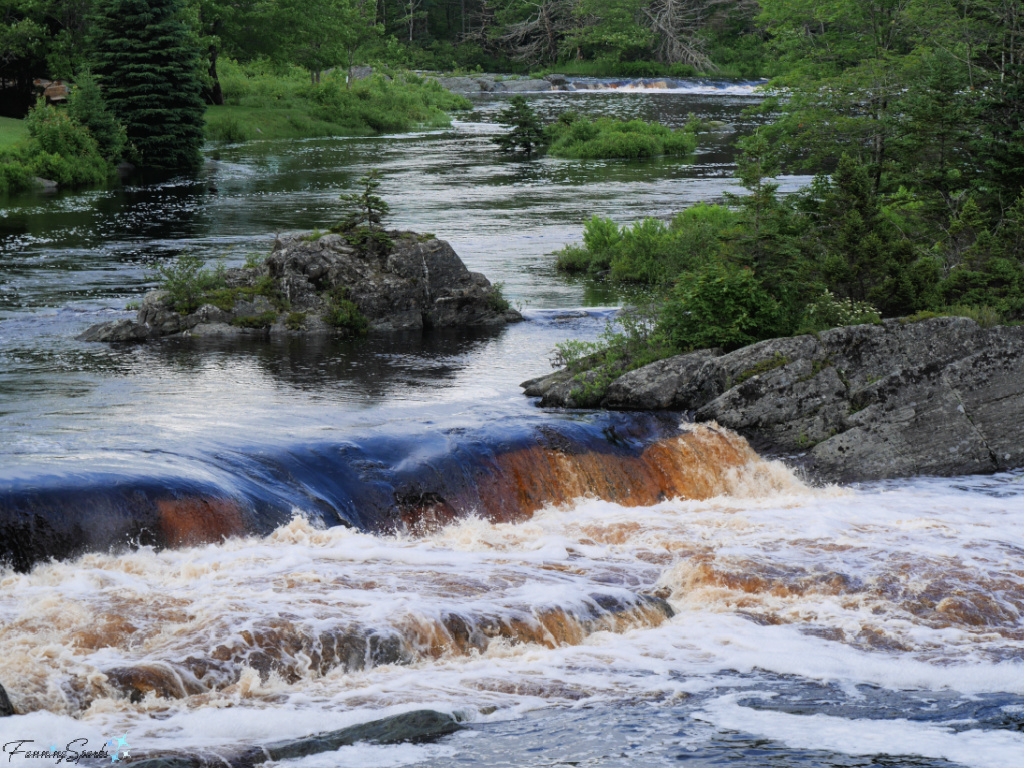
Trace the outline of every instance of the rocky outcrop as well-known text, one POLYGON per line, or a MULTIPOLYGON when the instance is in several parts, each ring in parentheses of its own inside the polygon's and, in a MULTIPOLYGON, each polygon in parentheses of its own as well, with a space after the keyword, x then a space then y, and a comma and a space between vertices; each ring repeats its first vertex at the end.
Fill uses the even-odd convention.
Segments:
MULTIPOLYGON (((1024 327, 983 328, 967 318, 937 318, 918 322, 887 321, 882 324, 837 328, 820 334, 765 341, 727 354, 706 350, 663 360, 618 377, 594 406, 630 410, 672 409, 692 412, 698 421, 715 421, 740 433, 761 449, 798 456, 812 475, 831 482, 911 476, 919 474, 947 476, 998 471, 1024 465, 1024 327)), ((583 384, 563 371, 523 383, 527 395, 541 397, 541 406, 578 407, 583 384)))
POLYGON ((573 90, 565 76, 549 76, 544 79, 529 79, 503 78, 493 75, 476 75, 449 77, 437 76, 433 78, 447 90, 461 94, 513 92, 511 93, 540 92, 554 90, 573 90))
POLYGON ((210 290, 193 301, 194 311, 179 313, 173 294, 160 290, 147 293, 134 320, 122 319, 92 326, 77 338, 82 341, 135 342, 177 334, 196 336, 222 336, 248 334, 350 334, 368 329, 382 331, 419 329, 427 327, 495 326, 523 319, 519 313, 509 308, 499 292, 482 274, 470 272, 447 242, 406 232, 390 232, 391 245, 372 248, 352 245, 340 234, 279 237, 270 255, 258 266, 225 270, 223 286, 210 290))

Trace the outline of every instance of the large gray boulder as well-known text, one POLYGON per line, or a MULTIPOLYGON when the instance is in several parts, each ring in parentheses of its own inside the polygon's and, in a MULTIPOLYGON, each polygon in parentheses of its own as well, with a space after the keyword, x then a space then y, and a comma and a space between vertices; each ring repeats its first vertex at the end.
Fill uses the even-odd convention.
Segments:
MULTIPOLYGON (((983 328, 967 318, 937 318, 919 322, 887 321, 881 324, 838 328, 820 334, 765 341, 724 355, 712 349, 667 359, 620 376, 597 402, 591 393, 588 405, 630 410, 672 409, 692 412, 699 421, 715 421, 738 432, 763 449, 800 457, 813 476, 830 481, 864 480, 925 474, 946 476, 988 472, 1024 466, 1024 327, 983 328)), ((578 394, 585 386, 565 371, 523 383, 527 395, 540 397, 542 406, 580 407, 578 394)))
POLYGON ((203 296, 197 309, 186 314, 178 312, 168 291, 152 291, 146 295, 134 321, 126 319, 94 325, 79 336, 79 340, 116 342, 141 341, 177 334, 193 336, 350 334, 357 331, 357 324, 339 324, 335 316, 338 306, 351 307, 370 330, 387 331, 463 326, 497 326, 522 320, 522 316, 508 306, 497 289, 482 274, 470 272, 447 242, 407 232, 390 232, 391 244, 370 248, 352 245, 342 235, 293 235, 277 239, 271 254, 259 266, 226 270, 224 287, 203 296))

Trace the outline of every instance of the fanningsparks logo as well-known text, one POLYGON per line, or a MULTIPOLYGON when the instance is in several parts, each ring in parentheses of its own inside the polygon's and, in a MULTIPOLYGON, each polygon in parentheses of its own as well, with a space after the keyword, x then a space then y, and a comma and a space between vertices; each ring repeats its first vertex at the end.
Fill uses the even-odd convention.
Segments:
POLYGON ((130 746, 127 741, 127 733, 119 737, 110 738, 99 750, 89 748, 88 739, 84 738, 75 739, 62 746, 54 743, 45 749, 38 749, 33 746, 36 742, 30 739, 16 740, 3 744, 3 753, 8 756, 8 763, 13 762, 16 756, 20 759, 37 760, 53 760, 55 764, 66 763, 76 763, 85 758, 109 760, 114 763, 130 759, 130 746))

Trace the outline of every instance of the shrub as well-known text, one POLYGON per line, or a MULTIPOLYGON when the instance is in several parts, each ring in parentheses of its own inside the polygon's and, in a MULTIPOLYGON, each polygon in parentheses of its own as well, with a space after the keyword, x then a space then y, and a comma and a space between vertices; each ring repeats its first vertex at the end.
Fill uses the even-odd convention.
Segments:
POLYGON ((192 254, 182 254, 172 264, 157 266, 156 272, 161 281, 160 287, 169 292, 173 308, 181 314, 188 314, 201 306, 207 294, 226 288, 223 264, 212 270, 204 266, 202 259, 192 254))
POLYGON ((127 146, 127 135, 124 127, 108 108, 96 80, 87 71, 78 76, 76 84, 69 94, 68 103, 68 112, 74 121, 87 129, 96 141, 102 156, 109 161, 116 162, 124 156, 127 146))
POLYGON ((802 333, 814 333, 838 327, 881 322, 881 316, 878 310, 868 302, 856 301, 850 298, 840 299, 826 289, 820 296, 806 307, 798 332, 802 333))
POLYGON ((650 218, 620 227, 611 220, 594 216, 585 225, 582 245, 567 246, 557 253, 556 267, 564 271, 598 273, 607 271, 610 279, 616 282, 632 282, 656 285, 670 282, 682 271, 723 257, 729 250, 733 232, 740 220, 737 213, 721 206, 700 204, 677 214, 667 225, 660 220, 650 218))
POLYGON ((777 302, 763 287, 751 270, 721 262, 714 262, 692 271, 684 272, 672 290, 661 317, 661 329, 672 346, 684 351, 712 347, 720 347, 727 350, 735 349, 757 341, 778 335, 781 312, 777 302))
POLYGON ((548 152, 553 156, 577 159, 596 159, 619 158, 632 159, 668 155, 687 155, 696 148, 696 123, 691 124, 682 129, 674 130, 658 123, 648 123, 641 120, 623 121, 610 118, 599 118, 594 121, 569 113, 545 128, 545 137, 549 145, 548 152))
POLYGON ((355 335, 365 335, 369 327, 369 322, 354 303, 348 297, 349 293, 347 288, 337 287, 327 296, 328 306, 323 316, 323 320, 328 324, 339 329, 346 329, 355 335))

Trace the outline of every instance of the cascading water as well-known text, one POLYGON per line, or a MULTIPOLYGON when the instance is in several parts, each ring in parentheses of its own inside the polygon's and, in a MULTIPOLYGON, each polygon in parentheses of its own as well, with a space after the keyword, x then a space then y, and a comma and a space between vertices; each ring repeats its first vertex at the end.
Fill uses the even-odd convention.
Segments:
MULTIPOLYGON (((814 488, 714 425, 679 427, 683 417, 541 412, 521 396, 517 383, 546 371, 552 346, 567 338, 595 339, 626 294, 555 275, 548 252, 573 239, 591 212, 627 221, 718 196, 730 180, 729 132, 747 130, 741 112, 752 96, 699 85, 686 89, 531 96, 545 117, 572 107, 681 124, 691 111, 728 125, 707 137, 694 162, 510 164, 491 151, 488 120, 500 105, 484 97, 477 117, 438 134, 213 148, 205 179, 6 203, 0 227, 0 550, 0 680, 20 715, 0 719, 0 747, 19 741, 51 757, 8 760, 28 768, 52 762, 75 739, 95 750, 124 737, 132 762, 163 755, 175 766, 286 764, 291 767, 578 765, 769 765, 787 768, 1016 768, 1024 751, 1024 526, 1024 475, 903 481, 844 488, 814 488), (435 232, 523 306, 528 321, 500 332, 448 332, 370 339, 109 347, 72 341, 85 326, 123 314, 124 303, 152 284, 146 268, 186 249, 237 263, 280 231, 327 224, 337 195, 369 168, 380 166, 397 227, 435 232), (423 710, 439 713, 434 743, 379 744, 307 737, 423 710)), ((808 179, 782 179, 787 190, 808 179)))

